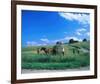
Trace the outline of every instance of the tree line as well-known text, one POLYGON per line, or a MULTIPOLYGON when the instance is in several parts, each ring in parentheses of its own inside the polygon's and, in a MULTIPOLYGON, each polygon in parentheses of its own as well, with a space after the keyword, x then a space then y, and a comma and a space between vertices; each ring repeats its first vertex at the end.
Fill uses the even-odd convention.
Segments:
MULTIPOLYGON (((71 39, 70 38, 69 43, 78 43, 80 41, 72 39, 71 39)), ((87 39, 85 38, 81 41, 83 42, 87 42, 87 39)))

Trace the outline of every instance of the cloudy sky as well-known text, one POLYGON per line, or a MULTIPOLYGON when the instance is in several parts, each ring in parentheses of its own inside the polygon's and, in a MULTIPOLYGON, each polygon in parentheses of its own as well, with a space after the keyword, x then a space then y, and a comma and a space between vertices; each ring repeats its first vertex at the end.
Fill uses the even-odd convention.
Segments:
POLYGON ((90 14, 86 13, 70 12, 58 12, 42 11, 36 11, 22 10, 22 46, 29 46, 33 45, 37 46, 42 45, 55 44, 57 41, 68 42, 69 39, 79 40, 80 41, 85 38, 88 39, 91 37, 89 36, 90 30, 90 14))

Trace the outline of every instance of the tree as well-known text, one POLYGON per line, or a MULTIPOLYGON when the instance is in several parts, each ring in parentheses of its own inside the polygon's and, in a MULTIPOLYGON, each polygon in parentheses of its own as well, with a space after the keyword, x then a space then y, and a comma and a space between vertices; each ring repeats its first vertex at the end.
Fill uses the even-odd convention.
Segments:
POLYGON ((69 42, 70 43, 74 43, 74 39, 70 39, 69 42))
POLYGON ((87 39, 85 38, 84 37, 83 42, 87 42, 87 39))

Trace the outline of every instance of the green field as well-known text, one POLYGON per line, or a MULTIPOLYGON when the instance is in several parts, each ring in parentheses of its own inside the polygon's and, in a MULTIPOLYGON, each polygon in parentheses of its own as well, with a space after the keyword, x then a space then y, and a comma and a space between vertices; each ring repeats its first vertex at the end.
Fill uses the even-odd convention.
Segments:
MULTIPOLYGON (((64 44, 65 52, 64 56, 62 55, 55 55, 49 54, 47 55, 43 53, 39 54, 37 54, 37 51, 36 51, 38 47, 39 46, 26 47, 22 48, 22 52, 21 54, 22 60, 22 64, 21 62, 22 69, 36 69, 40 70, 47 69, 51 70, 66 69, 71 69, 84 67, 88 67, 90 64, 90 56, 89 49, 90 51, 90 46, 89 42, 77 42, 79 43, 68 44, 64 44), (79 50, 79 53, 73 53, 73 49, 75 50, 79 50)), ((46 46, 45 47, 49 48, 51 47, 52 49, 52 46, 46 46)), ((40 47, 42 47, 41 45, 40 47)))

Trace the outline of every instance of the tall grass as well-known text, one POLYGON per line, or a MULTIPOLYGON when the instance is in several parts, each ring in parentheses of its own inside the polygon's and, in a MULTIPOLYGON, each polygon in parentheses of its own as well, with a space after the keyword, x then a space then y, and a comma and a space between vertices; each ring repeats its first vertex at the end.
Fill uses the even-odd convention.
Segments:
POLYGON ((88 54, 81 55, 80 53, 80 56, 76 55, 77 56, 61 56, 57 55, 59 56, 55 55, 56 56, 48 55, 35 55, 35 54, 32 56, 23 56, 22 59, 22 68, 26 69, 30 69, 28 68, 33 69, 62 69, 71 68, 75 68, 79 67, 88 66, 89 64, 90 63, 88 54))

